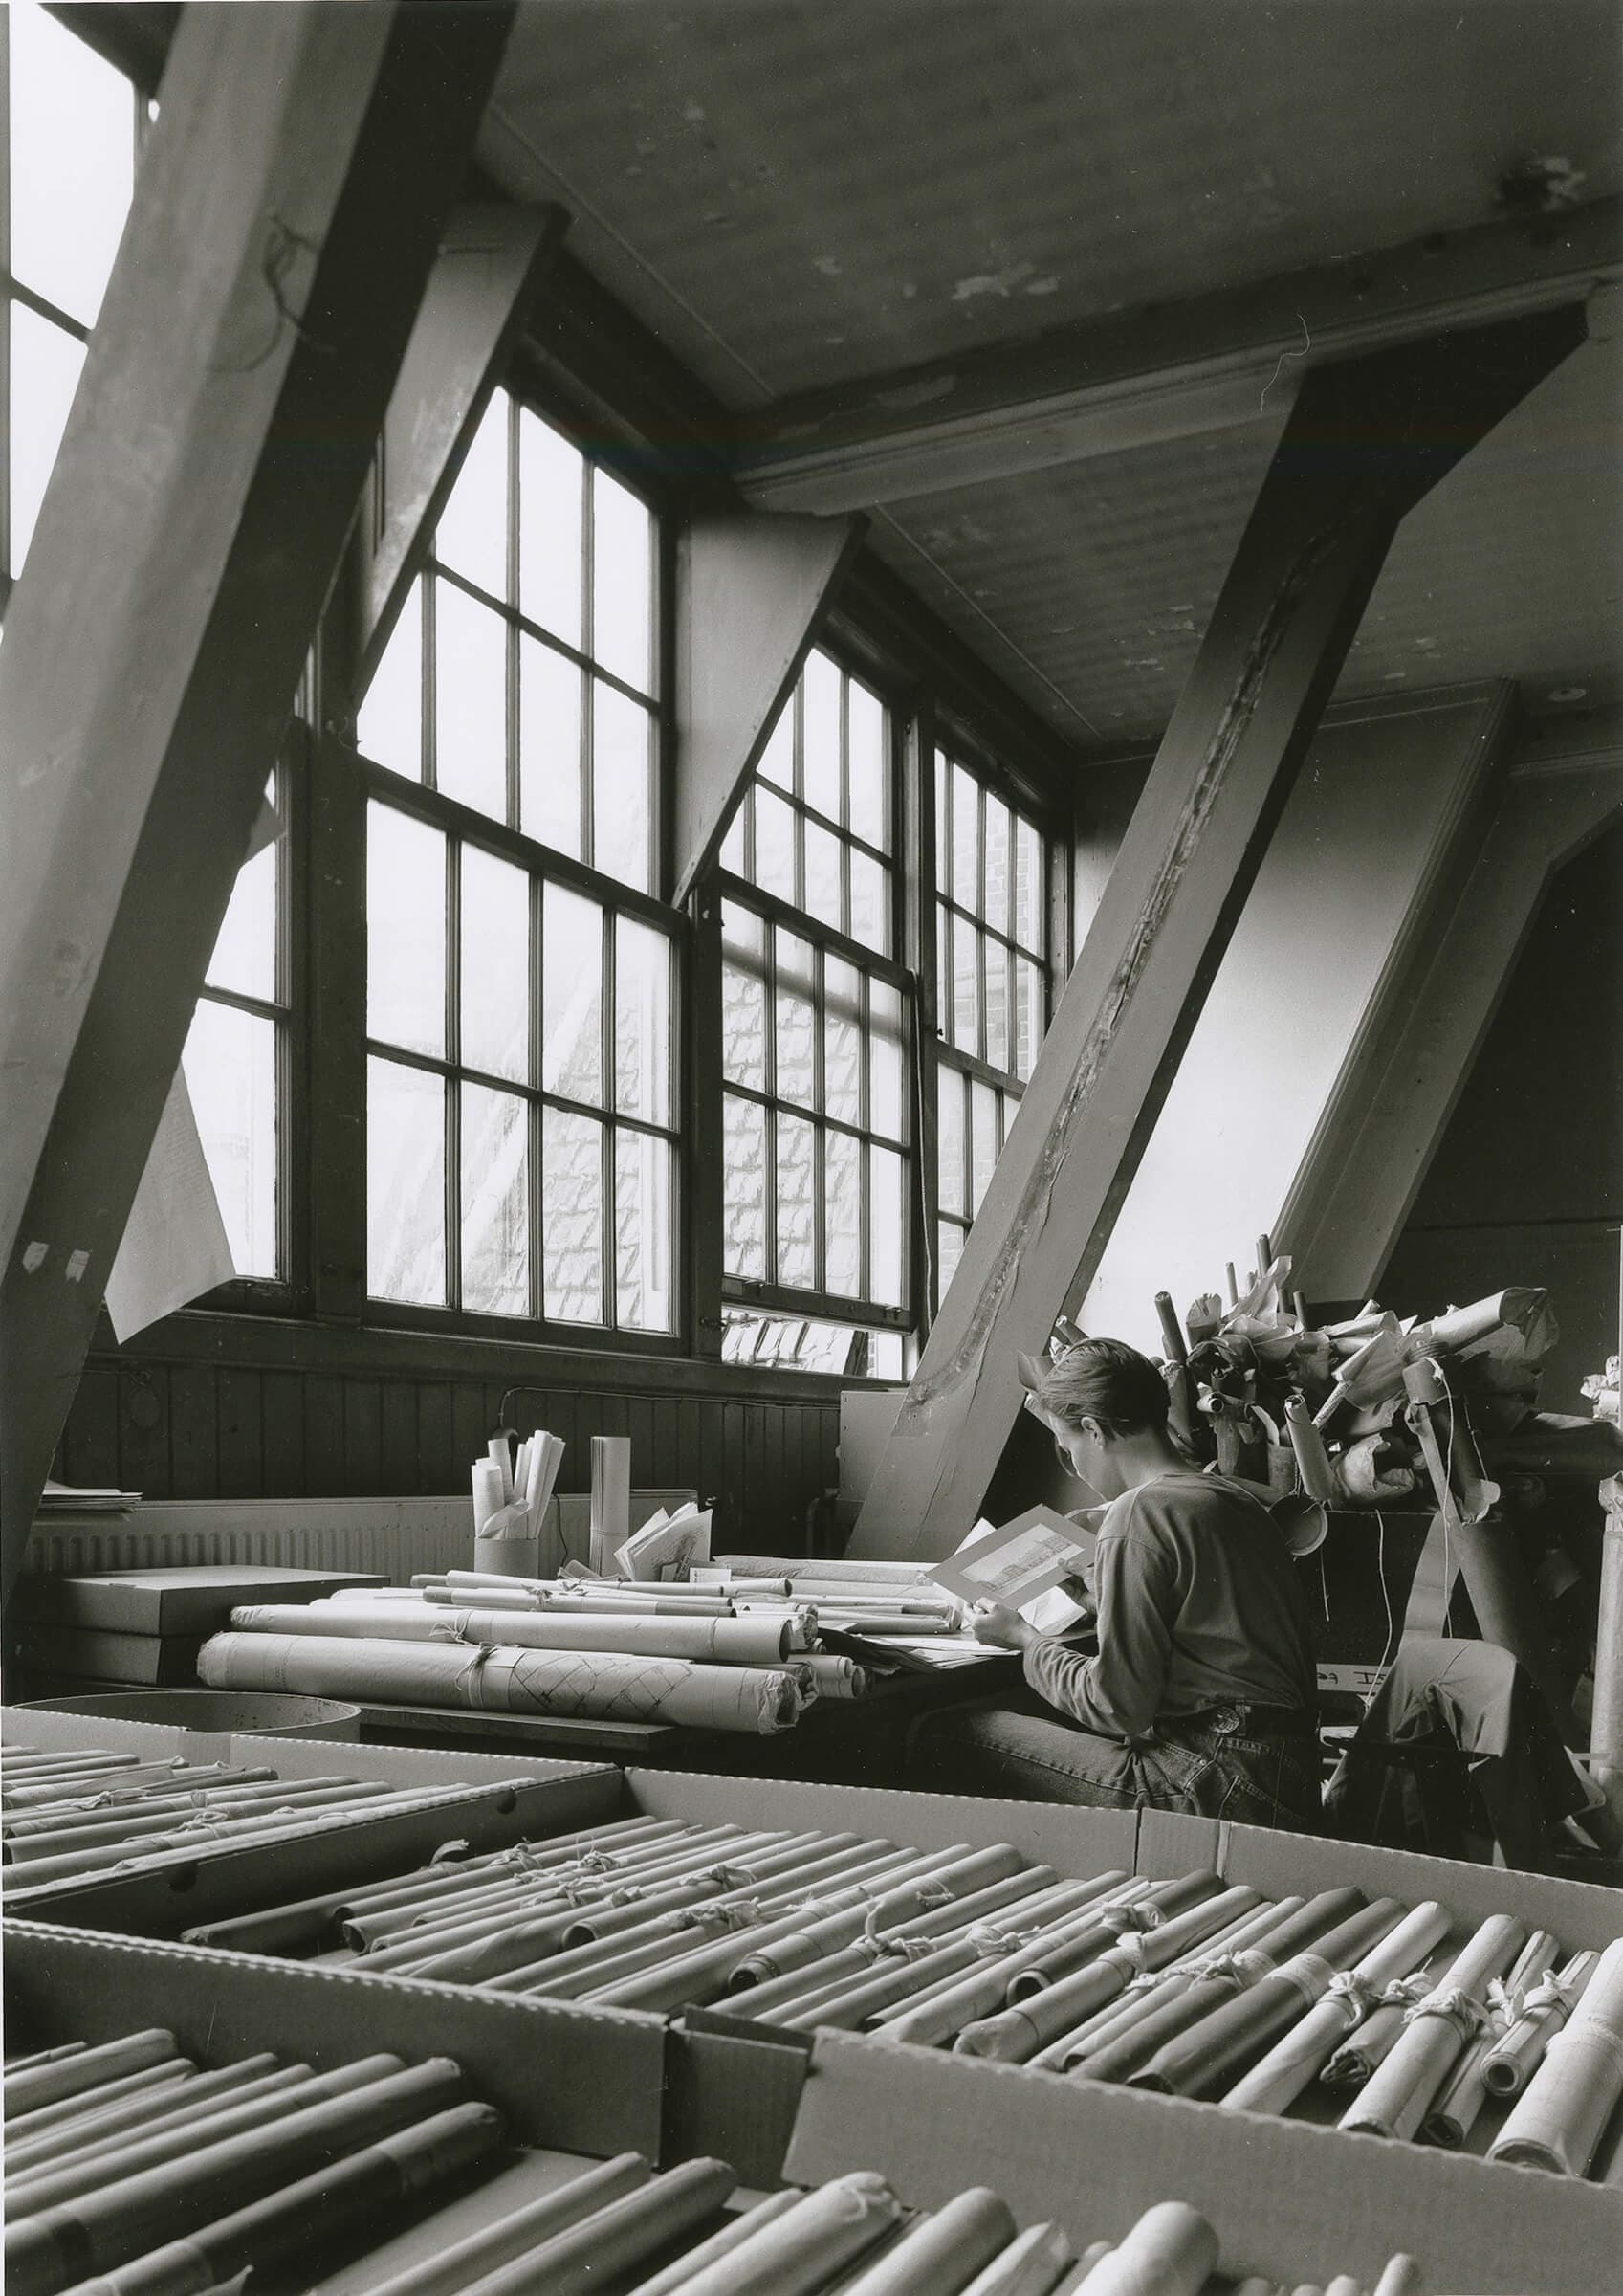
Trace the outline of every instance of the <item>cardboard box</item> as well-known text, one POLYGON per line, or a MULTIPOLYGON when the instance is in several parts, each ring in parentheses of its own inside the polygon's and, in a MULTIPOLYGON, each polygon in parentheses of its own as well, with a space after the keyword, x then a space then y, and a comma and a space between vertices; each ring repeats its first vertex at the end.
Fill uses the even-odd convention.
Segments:
POLYGON ((1598 2296, 1615 2285, 1623 2238, 1623 2191, 1398 2143, 1306 2127, 839 2033, 818 2036, 783 2166, 788 2181, 810 2184, 861 2167, 883 2173, 912 2205, 936 2207, 969 2185, 989 2184, 1002 2195, 1021 2225, 1057 2219, 1079 2249, 1098 2238, 1119 2239, 1150 2204, 1175 2197, 1202 2211, 1219 2233, 1221 2272, 1236 2279, 1255 2273, 1281 2286, 1320 2285, 1344 2271, 1370 2287, 1393 2251, 1409 2251, 1421 2263, 1424 2287, 1484 2296, 1598 2296))
POLYGON ((381 1573, 278 1568, 262 1564, 224 1564, 61 1575, 24 1574, 18 1580, 15 1599, 18 1619, 117 1635, 192 1637, 197 1643, 224 1627, 233 1607, 250 1604, 309 1601, 349 1586, 376 1586, 387 1583, 381 1573))
POLYGON ((117 1632, 25 1623, 18 1631, 17 1663, 34 1677, 67 1678, 93 1684, 196 1687, 200 1637, 117 1632))
POLYGON ((662 2020, 635 2011, 592 2010, 413 1980, 355 1979, 347 1972, 166 1943, 111 1938, 29 1920, 4 1922, 7 2047, 18 2052, 76 2038, 95 2043, 150 2026, 171 2030, 183 2050, 219 2064, 268 2049, 320 2070, 384 2049, 413 2061, 443 2054, 458 2061, 474 2094, 499 2107, 519 2142, 601 2156, 634 2148, 654 2159, 659 2143, 664 2036, 662 2020))

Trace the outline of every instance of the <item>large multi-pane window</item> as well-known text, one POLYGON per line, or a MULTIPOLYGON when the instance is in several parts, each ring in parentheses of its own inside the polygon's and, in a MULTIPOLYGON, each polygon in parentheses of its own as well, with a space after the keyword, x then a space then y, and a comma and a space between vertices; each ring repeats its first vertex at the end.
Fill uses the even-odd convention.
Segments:
POLYGON ((498 389, 480 425, 436 531, 428 569, 413 587, 359 713, 358 742, 368 757, 643 893, 654 888, 657 825, 657 529, 651 513, 634 493, 529 408, 498 389))
POLYGON ((902 1369, 902 1333, 910 1327, 910 1132, 907 1080, 910 1055, 907 976, 891 958, 895 898, 893 795, 887 714, 877 695, 822 651, 812 652, 723 845, 723 1093, 725 1354, 732 1359, 893 1375, 902 1369))
MULTIPOLYGON (((0 203, 5 295, 0 303, 0 371, 7 376, 4 452, 0 455, 0 615, 21 573, 128 213, 147 105, 131 82, 33 0, 14 0, 0 14, 0 53, 5 56, 7 202, 0 203)), ((237 1273, 261 1280, 284 1276, 279 1158, 289 1003, 283 915, 285 838, 270 837, 239 874, 185 1047, 184 1072, 237 1273)), ((267 794, 285 820, 287 793, 274 774, 267 794)))
POLYGON ((936 842, 937 1056, 937 1170, 936 1305, 944 1294, 1032 1071, 1047 1018, 1048 947, 1046 847, 1041 828, 962 762, 938 748, 934 754, 936 842))
POLYGON ((675 1328, 674 943, 669 916, 651 898, 656 824, 656 524, 645 503, 532 410, 498 390, 479 427, 416 585, 358 715, 360 747, 382 767, 368 809, 368 1292, 379 1299, 602 1330, 669 1334, 675 1328), (388 800, 393 774, 425 785, 415 804, 388 800), (480 815, 506 833, 480 835, 480 815))

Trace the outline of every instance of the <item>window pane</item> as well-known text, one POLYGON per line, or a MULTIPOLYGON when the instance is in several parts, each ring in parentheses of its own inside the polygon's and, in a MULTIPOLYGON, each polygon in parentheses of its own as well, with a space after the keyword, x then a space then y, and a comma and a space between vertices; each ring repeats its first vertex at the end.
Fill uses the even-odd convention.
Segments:
POLYGON ((273 1021, 204 999, 199 1001, 185 1049, 184 1071, 200 1137, 237 1274, 270 1279, 277 1276, 276 1189, 277 1156, 276 1032, 273 1021))
POLYGON ((277 872, 281 840, 279 835, 240 868, 206 975, 208 984, 271 1002, 276 998, 276 935, 277 872))
POLYGON ((1042 976, 1039 967, 1026 959, 1017 958, 1015 966, 1016 1024, 1013 1068, 1022 1081, 1031 1075, 1037 1050, 1044 1031, 1042 976))
POLYGON ((441 1078, 374 1057, 368 1060, 367 1143, 367 1283, 371 1296, 434 1306, 445 1304, 445 1086, 441 1078))
POLYGON ((367 889, 367 1027, 372 1037, 424 1053, 443 1054, 445 1046, 446 965, 446 853, 444 833, 375 801, 368 804, 367 889))
POLYGON ((578 859, 581 854, 581 673, 574 663, 523 633, 519 641, 519 710, 520 825, 526 834, 578 859))
POLYGON ((653 692, 650 653, 652 585, 652 519, 645 505, 600 466, 593 471, 593 659, 642 693, 653 692))
POLYGON ((841 671, 827 656, 814 651, 808 657, 803 673, 802 793, 806 804, 836 822, 840 819, 841 756, 841 671))
POLYGON ((870 1025, 870 1123, 872 1130, 896 1140, 904 1137, 904 1057, 901 993, 885 982, 872 980, 869 988, 870 1025))
POLYGON ((890 954, 889 911, 889 872, 857 848, 847 849, 850 885, 850 937, 877 953, 887 955, 890 954))
POLYGON ((848 822, 851 831, 888 852, 889 849, 884 708, 875 696, 854 680, 848 680, 848 822))
POLYGON ((813 957, 810 943, 779 928, 775 936, 776 969, 776 1091, 779 1096, 811 1108, 815 1098, 815 1022, 813 993, 813 957))
POLYGON ((869 1228, 871 1268, 869 1296, 876 1305, 899 1307, 903 1306, 903 1277, 905 1222, 902 1158, 890 1151, 874 1145, 868 1149, 870 1179, 869 1228))
POLYGON ((577 449, 527 408, 519 409, 519 600, 521 611, 530 619, 579 649, 581 635, 582 509, 583 459, 577 449))
POLYGON ((622 1326, 659 1332, 669 1332, 673 1323, 671 1278, 671 1184, 669 1150, 665 1142, 645 1134, 620 1130, 615 1142, 616 1316, 622 1326))
POLYGON ((953 1042, 961 1049, 979 1054, 977 934, 961 916, 954 916, 952 922, 953 1010, 953 1042))
POLYGON ((950 890, 950 786, 947 762, 942 753, 938 750, 933 753, 935 810, 935 876, 938 893, 944 894, 950 890))
POLYGON ((791 902, 796 898, 794 853, 795 814, 784 801, 762 788, 755 793, 755 883, 762 889, 791 902))
POLYGON ((952 1021, 952 1010, 949 975, 951 944, 951 914, 938 904, 936 925, 936 1034, 950 1041, 952 1021))
POLYGON ((542 1111, 542 1240, 545 1314, 552 1319, 601 1324, 603 1320, 603 1125, 591 1118, 547 1106, 542 1111))
POLYGON ((597 1106, 603 1102, 603 910, 599 904, 562 887, 548 883, 543 890, 542 1013, 542 1089, 597 1106))
POLYGON ((982 913, 989 923, 1006 934, 1009 928, 1010 866, 1010 814, 1003 803, 989 792, 985 795, 984 850, 985 893, 982 913))
POLYGON ((844 929, 841 879, 841 839, 834 833, 808 820, 803 828, 805 878, 804 908, 811 916, 836 929, 844 929))
POLYGON ((1003 943, 985 937, 982 943, 986 1026, 986 1060, 995 1067, 1007 1069, 1010 1060, 1008 997, 1009 955, 1003 943))
POLYGON ((84 345, 15 300, 9 305, 11 332, 11 365, 10 390, 11 571, 20 573, 84 361, 84 345))
POLYGON ((432 554, 439 560, 499 599, 507 599, 508 443, 509 397, 497 389, 479 425, 436 531, 432 554))
POLYGON ((972 1210, 978 1213, 993 1174, 998 1153, 998 1095, 992 1087, 976 1078, 971 1080, 972 1184, 972 1210))
POLYGON ((461 1058, 465 1066, 525 1083, 529 1080, 530 881, 524 870, 468 845, 462 850, 461 909, 461 1058))
POLYGON ((747 876, 746 843, 746 817, 749 804, 747 798, 735 811, 720 847, 720 861, 722 868, 738 876, 747 876))
POLYGON ((862 1143, 851 1135, 830 1130, 824 1134, 825 1254, 825 1290, 854 1297, 862 1296, 861 1255, 862 1200, 862 1143))
POLYGON ((765 1111, 757 1105, 727 1093, 723 1097, 725 1269, 739 1277, 762 1279, 766 1272, 765 1214, 765 1111))
POLYGON ((423 584, 414 582, 362 704, 357 720, 357 742, 362 752, 374 762, 416 781, 422 779, 422 647, 423 584))
POLYGON ((964 1122, 965 1081, 960 1071, 947 1065, 939 1067, 937 1080, 937 1148, 938 1202, 942 1211, 961 1214, 967 1211, 964 1122))
POLYGON ((860 997, 861 977, 854 966, 832 957, 824 958, 824 1107, 829 1114, 854 1124, 862 1121, 862 1068, 863 1043, 860 997))
POLYGON ((529 1314, 529 1105, 519 1097, 465 1082, 461 1087, 462 1305, 469 1312, 520 1315, 529 1314))
POLYGON ((980 899, 978 837, 979 787, 961 766, 954 764, 952 769, 952 894, 960 907, 977 913, 980 899))
POLYGON ((776 1118, 776 1280, 782 1285, 808 1289, 816 1286, 815 1203, 817 1128, 805 1119, 779 1113, 776 1118))
POLYGON ((944 1221, 937 1225, 937 1302, 944 1301, 954 1273, 961 1257, 965 1240, 965 1231, 954 1224, 944 1221))
POLYGON ((134 97, 128 80, 34 5, 13 4, 8 11, 11 38, 11 259, 16 277, 88 327, 96 319, 131 200, 134 152, 134 97))
POLYGON ((651 717, 646 709, 603 684, 593 683, 593 862, 599 870, 641 891, 650 891, 649 782, 651 717))
POLYGON ((734 903, 722 904, 723 957, 723 1071, 728 1079, 766 1091, 766 989, 764 978, 764 928, 757 917, 734 903))
POLYGON ((437 786, 447 794, 496 819, 506 821, 506 627, 496 614, 447 582, 435 585, 435 777, 437 786))
POLYGON ((1041 955, 1046 946, 1042 926, 1043 897, 1042 856, 1042 842, 1036 829, 1024 821, 1019 821, 1016 833, 1015 897, 1015 936, 1022 945, 1041 955))
POLYGON ((669 1121, 670 944, 664 933, 625 916, 616 918, 615 1023, 616 1105, 619 1112, 663 1125, 669 1121))
POLYGON ((792 695, 779 714, 757 770, 760 778, 789 792, 793 786, 795 704, 792 695))

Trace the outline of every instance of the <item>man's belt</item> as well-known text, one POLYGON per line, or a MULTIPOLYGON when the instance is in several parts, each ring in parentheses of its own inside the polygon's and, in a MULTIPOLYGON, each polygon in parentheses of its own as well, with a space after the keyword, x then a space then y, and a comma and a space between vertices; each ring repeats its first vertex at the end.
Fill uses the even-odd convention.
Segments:
POLYGON ((1232 1702, 1217 1706, 1187 1715, 1165 1718, 1168 1729, 1191 1726, 1227 1735, 1316 1739, 1318 1724, 1315 1712, 1307 1709, 1232 1702))

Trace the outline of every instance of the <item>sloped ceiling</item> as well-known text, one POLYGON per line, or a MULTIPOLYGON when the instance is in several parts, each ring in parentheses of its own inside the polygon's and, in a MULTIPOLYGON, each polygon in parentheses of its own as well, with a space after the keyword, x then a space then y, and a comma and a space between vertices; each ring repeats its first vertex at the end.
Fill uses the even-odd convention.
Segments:
MULTIPOLYGON (((1621 185, 1619 11, 1609 0, 535 0, 521 11, 481 146, 484 164, 516 196, 559 198, 572 210, 571 252, 732 410, 745 415, 784 397, 1027 339, 1125 307, 1166 305, 1495 219, 1506 175, 1537 158, 1570 199, 1603 198, 1621 185)), ((1240 427, 897 502, 875 517, 873 546, 980 656, 1070 740, 1093 750, 1153 735, 1170 713, 1266 464, 1283 409, 1240 427)), ((1537 706, 1582 687, 1590 703, 1615 694, 1623 563, 1617 345, 1579 351, 1410 519, 1389 562, 1342 682, 1344 695, 1512 674, 1537 706)))

